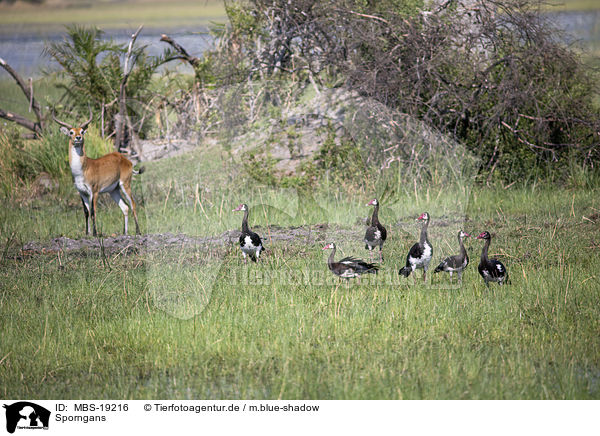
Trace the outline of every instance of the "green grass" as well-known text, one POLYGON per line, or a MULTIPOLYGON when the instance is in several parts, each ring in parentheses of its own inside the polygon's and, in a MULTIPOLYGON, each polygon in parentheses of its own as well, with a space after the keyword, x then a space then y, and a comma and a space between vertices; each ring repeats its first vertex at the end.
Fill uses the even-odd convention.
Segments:
POLYGON ((207 24, 211 21, 225 21, 225 11, 222 1, 203 1, 181 0, 170 2, 147 0, 129 0, 124 2, 82 2, 67 4, 62 7, 43 5, 38 6, 0 7, 0 26, 6 31, 27 31, 44 32, 60 30, 67 24, 94 25, 107 29, 122 28, 134 28, 142 24, 148 27, 170 27, 207 24))
MULTIPOLYGON (((37 122, 34 112, 29 112, 29 102, 22 91, 13 79, 3 68, 0 72, 0 107, 7 111, 11 111, 37 122)), ((53 104, 58 100, 62 93, 57 87, 57 83, 55 79, 41 78, 35 78, 33 82, 34 96, 44 110, 41 111, 45 114, 47 105, 53 104)), ((27 76, 23 80, 27 81, 27 76)))
POLYGON ((598 10, 598 4, 596 0, 560 0, 558 1, 553 1, 549 2, 546 6, 547 8, 552 10, 569 11, 581 11, 598 10))
MULTIPOLYGON (((0 394, 6 398, 355 398, 583 399, 600 398, 600 288, 597 284, 600 205, 597 188, 555 189, 533 186, 508 189, 475 188, 464 208, 433 187, 413 194, 403 192, 383 205, 379 216, 390 232, 381 273, 347 287, 328 272, 321 244, 335 238, 344 255, 368 256, 360 241, 365 227, 356 221, 370 212, 364 205, 373 195, 371 185, 345 195, 323 185, 314 193, 315 203, 304 202, 292 192, 252 186, 226 152, 213 147, 172 159, 147 164, 147 171, 136 183, 133 194, 144 198, 142 228, 144 232, 183 232, 195 235, 213 235, 239 227, 241 216, 230 211, 241 201, 251 205, 251 225, 260 230, 268 249, 262 263, 243 266, 236 246, 206 251, 199 247, 178 247, 152 252, 102 254, 94 250, 35 254, 19 252, 20 243, 34 239, 47 240, 61 235, 82 238, 85 226, 75 190, 61 187, 57 196, 22 202, 21 207, 0 207, 0 338, 0 394), (476 271, 481 242, 467 241, 472 260, 461 288, 449 286, 448 277, 436 275, 432 287, 398 277, 397 271, 419 230, 413 220, 423 209, 431 212, 435 262, 456 251, 455 231, 460 225, 473 234, 486 229, 495 234, 490 251, 508 266, 512 285, 486 289, 476 271), (311 225, 330 221, 331 227, 307 242, 269 243, 266 225, 311 225), (452 220, 451 211, 464 214, 468 220, 452 220)), ((123 218, 108 198, 99 208, 98 221, 106 234, 121 231, 123 218)))

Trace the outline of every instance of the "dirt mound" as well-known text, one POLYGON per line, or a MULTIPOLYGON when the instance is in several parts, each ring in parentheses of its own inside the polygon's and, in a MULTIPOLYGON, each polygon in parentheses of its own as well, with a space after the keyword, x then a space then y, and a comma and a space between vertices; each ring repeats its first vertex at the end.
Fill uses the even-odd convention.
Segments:
MULTIPOLYGON (((204 237, 167 233, 149 234, 138 236, 123 235, 112 237, 101 237, 74 239, 63 236, 46 241, 31 241, 23 244, 22 251, 32 253, 49 253, 62 251, 91 250, 99 250, 103 247, 107 252, 154 251, 170 247, 220 246, 224 246, 237 244, 240 233, 240 230, 229 230, 217 236, 208 236, 204 237)), ((253 229, 262 236, 265 245, 275 242, 284 241, 291 243, 311 244, 321 241, 335 233, 337 239, 357 238, 356 230, 342 229, 330 229, 327 224, 320 225, 284 228, 276 226, 272 226, 265 228, 257 227, 253 229)))

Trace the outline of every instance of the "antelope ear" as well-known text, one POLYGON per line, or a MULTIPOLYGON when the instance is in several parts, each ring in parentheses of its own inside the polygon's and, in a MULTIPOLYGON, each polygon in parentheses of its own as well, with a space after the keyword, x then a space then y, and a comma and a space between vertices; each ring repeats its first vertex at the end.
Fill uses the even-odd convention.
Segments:
POLYGON ((86 132, 85 128, 84 130, 83 128, 80 133, 81 133, 82 136, 84 136, 86 132))
POLYGON ((68 136, 70 135, 70 130, 68 129, 64 126, 63 126, 60 128, 60 132, 68 136))

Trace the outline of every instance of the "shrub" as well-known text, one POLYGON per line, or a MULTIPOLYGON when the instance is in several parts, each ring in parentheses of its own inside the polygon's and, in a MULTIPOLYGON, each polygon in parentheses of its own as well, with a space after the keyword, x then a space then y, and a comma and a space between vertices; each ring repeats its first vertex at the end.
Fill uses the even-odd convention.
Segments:
MULTIPOLYGON (((66 104, 68 110, 87 114, 89 104, 97 117, 100 113, 104 104, 104 115, 109 132, 114 128, 114 119, 119 110, 117 99, 121 82, 123 78, 123 71, 120 58, 128 51, 126 45, 103 39, 104 32, 96 27, 88 28, 76 25, 67 26, 65 38, 60 42, 52 42, 45 49, 46 54, 61 66, 62 70, 55 73, 61 81, 57 86, 62 90, 63 94, 60 100, 66 104)), ((152 76, 162 61, 162 57, 154 57, 147 54, 144 46, 134 46, 132 53, 132 68, 127 81, 127 113, 135 119, 139 118, 152 97, 151 86, 152 76)), ((137 134, 143 135, 151 126, 145 122, 137 134)))
MULTIPOLYGON (((557 37, 559 31, 545 18, 541 2, 524 0, 472 1, 464 3, 435 1, 422 10, 423 2, 348 0, 337 2, 270 0, 248 0, 243 7, 228 8, 232 28, 222 36, 221 47, 229 47, 222 59, 240 59, 230 68, 240 80, 257 77, 262 81, 276 75, 285 75, 300 82, 325 80, 330 83, 340 83, 380 102, 390 109, 407 114, 447 135, 481 157, 481 180, 518 180, 542 169, 557 172, 564 172, 563 160, 572 159, 594 167, 600 157, 600 112, 594 101, 596 78, 576 54, 563 45, 557 37), (233 48, 240 54, 237 58, 230 56, 233 48)), ((398 149, 399 157, 406 150, 398 149)))

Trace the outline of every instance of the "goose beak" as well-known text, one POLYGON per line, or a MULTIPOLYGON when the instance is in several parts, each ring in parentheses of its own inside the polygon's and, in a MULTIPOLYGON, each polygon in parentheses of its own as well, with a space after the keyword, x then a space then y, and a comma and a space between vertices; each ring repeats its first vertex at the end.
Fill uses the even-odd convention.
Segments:
POLYGON ((471 237, 471 235, 467 233, 465 233, 464 236, 467 237, 471 237))
POLYGON ((331 244, 328 244, 326 245, 321 249, 324 250, 332 248, 331 244))
POLYGON ((366 206, 370 206, 374 205, 374 204, 376 200, 374 199, 370 201, 366 206))
POLYGON ((239 205, 238 207, 232 210, 233 211, 240 211, 242 207, 242 205, 239 205))
POLYGON ((479 234, 476 238, 477 239, 483 239, 484 235, 484 233, 479 234))

